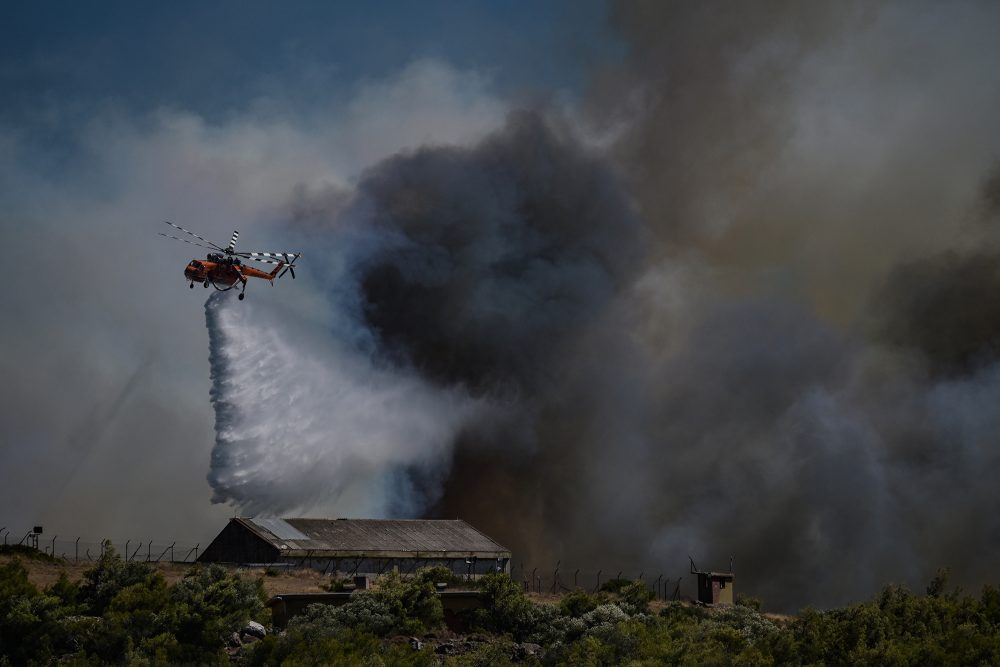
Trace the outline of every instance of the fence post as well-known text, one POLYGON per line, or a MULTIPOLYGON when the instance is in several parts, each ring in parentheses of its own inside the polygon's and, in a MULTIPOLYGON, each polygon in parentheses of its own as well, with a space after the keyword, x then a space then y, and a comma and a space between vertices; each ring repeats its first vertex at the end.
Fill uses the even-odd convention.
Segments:
POLYGON ((561 560, 558 560, 554 571, 552 588, 551 592, 554 594, 556 591, 558 583, 558 578, 559 568, 561 564, 561 560))
POLYGON ((528 592, 533 592, 535 584, 535 580, 537 568, 534 568, 532 571, 530 583, 528 588, 528 592))
POLYGON ((574 573, 574 588, 575 590, 578 586, 578 581, 579 567, 574 573))
POLYGON ((150 562, 151 558, 151 548, 152 540, 150 540, 147 546, 147 557, 146 562, 150 562))
POLYGON ((52 539, 51 548, 51 554, 54 558, 55 556, 55 543, 57 536, 58 535, 54 535, 52 539))
POLYGON ((660 599, 660 582, 662 578, 662 574, 661 574, 657 577, 655 585, 656 588, 655 599, 660 599))
POLYGON ((597 574, 597 583, 594 590, 595 593, 599 591, 600 589, 601 578, 602 570, 599 570, 597 574))
POLYGON ((171 551, 171 560, 173 560, 173 549, 175 542, 168 547, 164 549, 158 557, 156 561, 157 563, 161 560, 168 550, 171 551))
POLYGON ((128 560, 129 548, 130 540, 127 540, 125 546, 125 553, 124 553, 126 563, 128 560))
POLYGON ((78 537, 75 542, 74 554, 75 554, 74 560, 76 564, 77 563, 79 562, 78 554, 78 550, 79 544, 81 538, 79 537, 78 537))

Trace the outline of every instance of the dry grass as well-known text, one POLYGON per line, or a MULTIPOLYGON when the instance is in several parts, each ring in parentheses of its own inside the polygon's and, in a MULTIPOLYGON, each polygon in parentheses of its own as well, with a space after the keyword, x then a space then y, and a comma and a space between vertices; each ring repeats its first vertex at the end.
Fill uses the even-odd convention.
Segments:
MULTIPOLYGON (((242 568, 232 567, 231 569, 241 576, 250 579, 261 578, 268 596, 286 593, 318 593, 325 592, 322 586, 328 583, 330 578, 317 571, 305 568, 282 571, 273 576, 266 574, 264 568, 242 568)), ((81 562, 77 564, 71 561, 49 562, 21 558, 21 562, 27 568, 29 581, 39 589, 47 587, 56 582, 63 572, 72 581, 81 581, 85 571, 94 567, 94 562, 81 562)), ((161 563, 153 563, 170 585, 181 580, 193 568, 191 564, 161 563)), ((0 566, 17 557, 0 556, 0 566)))

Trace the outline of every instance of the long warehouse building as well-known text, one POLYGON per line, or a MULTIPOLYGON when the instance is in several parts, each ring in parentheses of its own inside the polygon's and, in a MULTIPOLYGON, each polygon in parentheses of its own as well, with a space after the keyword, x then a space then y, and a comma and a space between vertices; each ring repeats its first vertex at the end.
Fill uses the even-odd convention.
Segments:
POLYGON ((303 518, 233 518, 198 558, 198 562, 215 562, 248 565, 299 565, 311 567, 332 574, 355 575, 378 575, 394 570, 409 574, 422 567, 442 565, 459 575, 509 572, 510 551, 462 520, 313 519, 303 518))

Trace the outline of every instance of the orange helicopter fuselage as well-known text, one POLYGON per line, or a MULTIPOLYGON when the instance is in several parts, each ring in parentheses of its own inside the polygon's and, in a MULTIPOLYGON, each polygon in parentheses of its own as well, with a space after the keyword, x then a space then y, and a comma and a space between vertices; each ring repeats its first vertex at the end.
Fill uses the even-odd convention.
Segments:
POLYGON ((184 271, 185 278, 190 281, 202 283, 209 282, 218 286, 229 287, 239 281, 245 283, 247 277, 259 278, 272 281, 284 265, 280 264, 270 273, 262 271, 235 261, 229 262, 219 262, 208 260, 199 260, 195 259, 188 264, 184 271))

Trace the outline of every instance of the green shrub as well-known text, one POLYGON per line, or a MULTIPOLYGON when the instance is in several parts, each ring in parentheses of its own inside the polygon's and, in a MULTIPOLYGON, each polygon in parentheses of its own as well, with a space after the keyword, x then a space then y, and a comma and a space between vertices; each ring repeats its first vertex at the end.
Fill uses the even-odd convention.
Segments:
POLYGON ((593 610, 602 603, 606 602, 606 598, 602 599, 595 595, 591 595, 581 590, 575 590, 563 596, 560 602, 560 609, 564 615, 578 618, 593 610))
POLYGON ((162 575, 152 565, 142 562, 124 562, 117 554, 110 542, 104 541, 104 552, 94 567, 84 573, 84 580, 80 590, 80 598, 87 606, 91 615, 102 615, 113 598, 123 589, 137 584, 158 585, 157 579, 162 580, 162 575))
POLYGON ((485 629, 500 633, 510 633, 520 637, 533 630, 532 623, 533 605, 526 597, 520 585, 512 580, 506 573, 492 573, 483 576, 479 581, 484 606, 480 615, 485 629))
POLYGON ((30 546, 22 545, 9 544, 7 545, 0 545, 0 555, 5 556, 11 556, 28 560, 33 560, 51 563, 63 562, 62 559, 52 556, 45 552, 30 546))
POLYGON ((617 594, 626 586, 627 586, 633 582, 631 580, 623 578, 612 578, 603 583, 600 587, 600 591, 617 594))
POLYGON ((619 593, 621 600, 619 606, 629 615, 649 613, 649 603, 655 598, 655 594, 643 581, 634 581, 620 588, 619 593))
POLYGON ((758 598, 741 595, 736 595, 735 605, 752 609, 759 612, 762 607, 762 601, 758 598))
POLYGON ((416 574, 416 579, 436 586, 439 583, 444 583, 451 587, 464 586, 466 583, 464 579, 445 566, 433 566, 419 569, 416 574))

